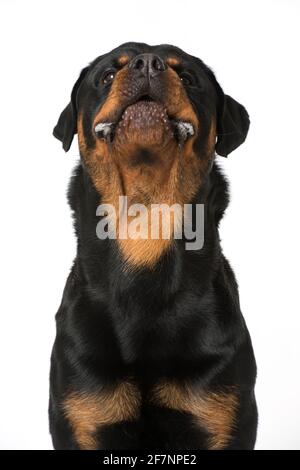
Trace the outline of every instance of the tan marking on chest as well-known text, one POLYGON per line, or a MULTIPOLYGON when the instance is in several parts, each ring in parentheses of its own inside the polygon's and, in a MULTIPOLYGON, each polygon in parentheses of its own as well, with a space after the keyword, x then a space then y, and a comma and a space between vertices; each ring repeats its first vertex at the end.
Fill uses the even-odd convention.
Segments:
POLYGON ((94 450, 98 448, 98 444, 96 438, 96 432, 103 426, 125 421, 131 421, 138 418, 141 398, 140 393, 136 385, 129 382, 123 382, 117 386, 114 390, 108 391, 104 391, 101 393, 89 394, 74 392, 69 395, 63 403, 64 412, 72 427, 75 439, 81 449, 86 450, 94 450))
POLYGON ((229 391, 201 393, 186 386, 182 386, 172 383, 163 383, 156 386, 153 391, 152 402, 164 407, 189 413, 194 416, 199 424, 207 429, 211 436, 208 442, 208 450, 220 450, 226 448, 231 438, 235 426, 235 422, 238 405, 238 397, 236 392, 233 388, 229 391))

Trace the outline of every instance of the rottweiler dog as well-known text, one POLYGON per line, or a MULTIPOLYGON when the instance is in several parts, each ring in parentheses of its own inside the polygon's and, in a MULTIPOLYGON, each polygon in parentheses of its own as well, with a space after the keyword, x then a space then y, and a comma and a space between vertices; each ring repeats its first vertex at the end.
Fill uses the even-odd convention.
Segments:
MULTIPOLYGON (((72 90, 70 102, 60 115, 54 133, 67 152, 77 132, 81 159, 70 181, 68 199, 73 213, 77 240, 77 255, 66 283, 61 304, 56 316, 57 332, 51 359, 49 416, 54 449, 156 449, 175 450, 254 449, 257 425, 257 411, 254 390, 256 375, 256 365, 250 337, 240 309, 238 289, 234 274, 221 249, 218 226, 229 201, 228 185, 215 161, 216 154, 225 157, 244 142, 249 128, 249 117, 245 108, 222 90, 213 73, 201 60, 171 45, 150 46, 142 43, 126 43, 95 60, 82 71, 72 90), (121 218, 119 210, 114 220, 115 238, 107 225, 107 236, 100 237, 97 228, 100 221, 109 221, 108 213, 98 213, 98 206, 119 208, 121 197, 126 197, 128 205, 161 206, 192 207, 191 216, 180 220, 195 227, 197 205, 203 208, 203 244, 196 249, 186 249, 187 236, 175 237, 179 219, 170 218, 174 231, 168 237, 159 229, 157 237, 145 237, 136 229, 136 237, 121 236, 121 218)), ((131 223, 135 220, 129 210, 122 222, 131 223)))

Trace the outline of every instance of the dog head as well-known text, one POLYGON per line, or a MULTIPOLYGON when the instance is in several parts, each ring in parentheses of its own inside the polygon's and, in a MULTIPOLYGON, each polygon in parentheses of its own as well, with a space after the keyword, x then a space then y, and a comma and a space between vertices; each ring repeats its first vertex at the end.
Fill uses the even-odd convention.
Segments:
POLYGON ((228 95, 224 94, 213 73, 201 60, 187 54, 178 48, 168 45, 152 46, 136 43, 127 43, 98 58, 82 71, 73 89, 70 102, 62 113, 54 130, 55 137, 62 141, 65 152, 70 148, 74 134, 78 132, 81 157, 89 169, 96 188, 103 194, 104 187, 113 176, 117 179, 122 193, 129 194, 133 187, 136 194, 138 188, 145 195, 158 187, 162 188, 167 182, 173 186, 184 185, 180 190, 188 197, 178 199, 190 199, 201 183, 201 179, 211 166, 215 152, 225 157, 245 140, 249 125, 248 114, 244 107, 228 95), (170 174, 174 177, 170 183, 170 174))
MULTIPOLYGON (((98 58, 82 71, 73 88, 70 102, 62 113, 54 130, 54 135, 61 140, 66 151, 70 148, 74 135, 77 131, 82 163, 87 170, 102 202, 107 203, 118 209, 120 196, 126 195, 129 204, 142 204, 151 210, 152 204, 180 208, 170 221, 173 228, 180 227, 180 213, 184 205, 191 202, 201 188, 201 184, 209 173, 216 153, 225 157, 245 140, 249 125, 248 113, 243 106, 230 97, 224 94, 213 73, 201 60, 187 54, 175 47, 166 45, 156 46, 134 43, 127 43, 98 58)), ((165 240, 160 230, 158 239, 151 239, 150 228, 145 239, 133 240, 117 236, 119 247, 126 262, 138 266, 153 267, 172 244, 171 239, 165 240)))

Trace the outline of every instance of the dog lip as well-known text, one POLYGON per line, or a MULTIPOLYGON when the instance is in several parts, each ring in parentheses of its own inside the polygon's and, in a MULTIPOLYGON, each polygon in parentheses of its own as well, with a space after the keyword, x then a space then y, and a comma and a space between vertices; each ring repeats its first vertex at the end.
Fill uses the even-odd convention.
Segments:
POLYGON ((97 122, 94 126, 94 131, 97 137, 107 141, 112 142, 114 138, 115 130, 126 112, 127 108, 138 103, 156 103, 164 107, 165 112, 172 127, 174 132, 174 137, 181 143, 185 142, 189 137, 194 135, 195 131, 193 124, 179 119, 175 119, 171 116, 169 114, 167 109, 160 100, 159 100, 150 92, 146 93, 144 92, 139 94, 132 99, 128 100, 128 102, 117 111, 114 118, 107 121, 101 121, 97 122))
POLYGON ((145 94, 141 96, 140 97, 136 102, 144 101, 145 102, 155 102, 156 100, 149 94, 145 94))
POLYGON ((121 120, 127 108, 137 103, 142 102, 153 102, 160 103, 156 98, 151 92, 141 92, 136 96, 128 100, 126 104, 119 109, 116 113, 113 119, 109 119, 108 121, 100 121, 95 123, 94 128, 94 132, 98 138, 102 138, 104 140, 112 141, 114 137, 114 132, 117 126, 121 120))
POLYGON ((142 101, 151 102, 155 102, 159 104, 160 104, 160 101, 150 92, 142 92, 128 100, 119 110, 115 112, 115 114, 113 118, 109 117, 107 121, 100 120, 100 121, 95 123, 94 128, 95 132, 97 132, 96 129, 101 124, 108 124, 108 123, 115 127, 119 122, 121 120, 124 113, 128 107, 142 101))
POLYGON ((122 118, 123 115, 127 108, 131 106, 140 102, 149 102, 153 103, 162 104, 151 92, 145 93, 146 92, 142 92, 133 98, 128 100, 128 101, 119 111, 116 116, 116 120, 115 118, 114 123, 116 126, 122 118))

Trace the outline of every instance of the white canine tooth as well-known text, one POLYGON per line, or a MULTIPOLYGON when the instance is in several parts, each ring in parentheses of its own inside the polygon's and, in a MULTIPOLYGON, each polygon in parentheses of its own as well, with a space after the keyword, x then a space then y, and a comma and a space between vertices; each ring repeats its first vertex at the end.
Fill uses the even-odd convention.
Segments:
POLYGON ((188 137, 189 136, 193 136, 194 134, 194 130, 193 125, 187 122, 179 121, 180 122, 176 122, 176 125, 181 139, 185 141, 188 137))
POLYGON ((94 129, 95 133, 102 133, 105 138, 111 131, 111 130, 113 123, 98 123, 95 127, 94 129))

